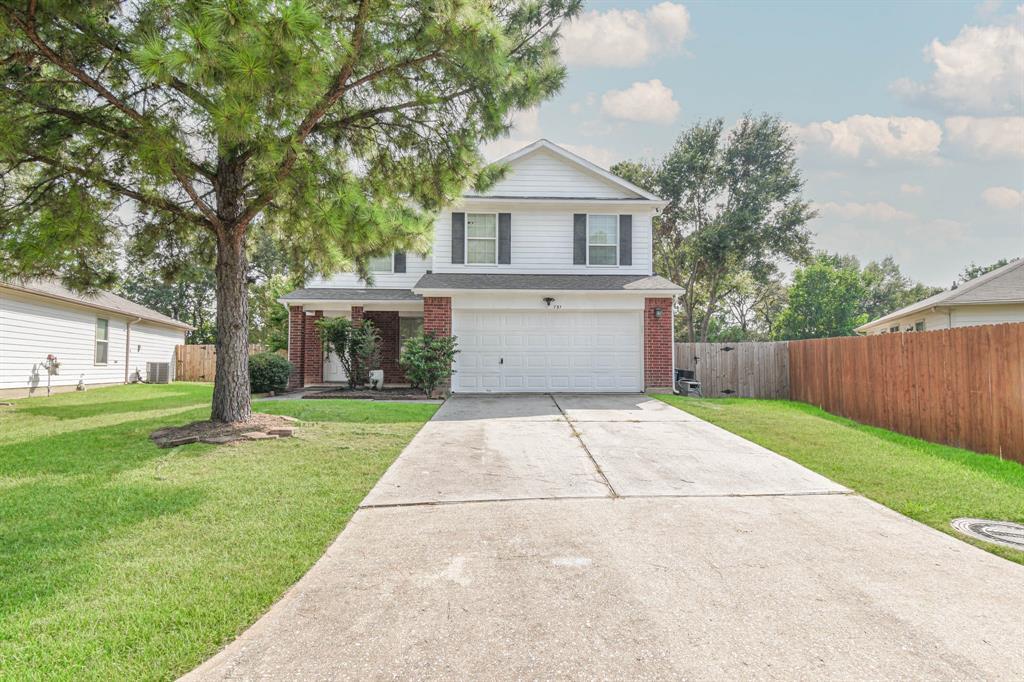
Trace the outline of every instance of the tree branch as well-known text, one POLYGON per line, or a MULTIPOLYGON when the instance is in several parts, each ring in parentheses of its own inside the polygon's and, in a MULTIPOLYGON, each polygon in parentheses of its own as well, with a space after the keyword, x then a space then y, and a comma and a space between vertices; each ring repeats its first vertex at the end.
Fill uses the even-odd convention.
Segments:
MULTIPOLYGON (((38 34, 35 23, 36 0, 31 0, 28 11, 28 21, 24 20, 6 6, 2 8, 12 22, 16 24, 45 58, 87 86, 132 120, 144 127, 148 127, 148 119, 118 97, 105 86, 80 68, 58 55, 38 34)), ((221 222, 215 211, 199 197, 191 179, 177 167, 172 160, 172 172, 180 185, 206 219, 214 226, 220 226, 221 222)))

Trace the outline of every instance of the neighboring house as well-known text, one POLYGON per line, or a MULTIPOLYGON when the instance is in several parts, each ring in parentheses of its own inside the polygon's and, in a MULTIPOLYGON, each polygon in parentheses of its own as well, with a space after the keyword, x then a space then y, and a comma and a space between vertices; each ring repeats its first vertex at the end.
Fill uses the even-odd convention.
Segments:
POLYGON ((858 327, 855 331, 865 335, 912 331, 920 331, 1013 322, 1024 322, 1024 257, 953 288, 930 297, 858 327))
POLYGON ((456 393, 507 392, 568 392, 669 390, 673 383, 673 298, 681 289, 652 271, 652 218, 667 202, 543 139, 501 159, 509 172, 485 194, 465 194, 457 204, 441 212, 436 220, 432 257, 400 252, 371 262, 373 288, 349 272, 316 281, 281 298, 289 308, 289 357, 293 365, 292 387, 343 380, 336 358, 324 357, 314 321, 319 317, 345 316, 355 320, 372 320, 382 332, 385 383, 405 382, 397 362, 404 340, 422 330, 457 337, 458 348, 451 388, 456 393))
POLYGON ((147 379, 147 362, 170 362, 169 376, 173 380, 175 346, 182 343, 191 326, 108 292, 87 296, 70 291, 55 281, 33 280, 26 282, 0 282, 0 396, 15 397, 46 393, 48 372, 44 365, 49 354, 55 355, 60 365, 58 373, 49 379, 54 390, 73 390, 80 382, 89 387, 118 384, 147 379))

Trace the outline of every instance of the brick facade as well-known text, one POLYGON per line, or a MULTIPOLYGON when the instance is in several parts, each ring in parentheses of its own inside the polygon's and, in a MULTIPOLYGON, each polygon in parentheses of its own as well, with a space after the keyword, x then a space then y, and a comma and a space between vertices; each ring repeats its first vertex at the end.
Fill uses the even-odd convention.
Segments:
POLYGON ((371 321, 379 330, 381 338, 381 368, 384 372, 384 380, 386 384, 406 383, 406 378, 399 364, 400 350, 400 320, 398 311, 366 311, 362 315, 363 319, 371 321))
POLYGON ((673 355, 672 298, 646 298, 644 309, 644 380, 645 388, 661 388, 670 389, 674 384, 672 371, 673 355), (661 309, 661 318, 655 316, 655 309, 661 309))
POLYGON ((315 323, 324 316, 322 311, 316 311, 311 314, 305 314, 305 329, 303 345, 304 351, 304 370, 303 374, 304 380, 304 385, 318 384, 323 383, 323 346, 319 330, 315 323))
POLYGON ((425 333, 432 333, 439 336, 450 336, 452 331, 451 297, 423 297, 424 320, 423 327, 425 333))
POLYGON ((351 306, 350 319, 354 326, 360 326, 364 317, 364 308, 361 306, 351 306))
POLYGON ((305 330, 304 311, 301 306, 291 306, 289 313, 288 359, 292 366, 287 385, 289 389, 302 388, 304 379, 304 334, 305 330))

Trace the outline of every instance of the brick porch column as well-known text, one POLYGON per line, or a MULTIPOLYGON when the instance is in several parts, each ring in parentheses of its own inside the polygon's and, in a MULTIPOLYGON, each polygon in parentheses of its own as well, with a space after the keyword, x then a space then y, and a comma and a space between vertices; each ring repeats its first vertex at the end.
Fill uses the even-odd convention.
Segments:
MULTIPOLYGON (((451 297, 423 297, 423 309, 424 315, 423 328, 424 334, 431 333, 438 336, 450 336, 452 331, 451 297)), ((437 390, 443 395, 450 394, 450 379, 440 385, 437 390)))
POLYGON ((304 347, 305 318, 303 308, 299 306, 290 306, 289 311, 288 340, 288 359, 291 364, 291 369, 287 385, 287 389, 295 389, 303 387, 304 371, 304 347))
POLYGON ((350 319, 354 326, 360 326, 364 318, 364 306, 351 306, 351 315, 350 319))
POLYGON ((672 298, 646 298, 644 312, 644 382, 646 391, 671 393, 673 384, 672 367, 673 357, 672 298), (661 309, 660 317, 656 317, 655 309, 661 309))
POLYGON ((315 322, 323 317, 323 311, 316 311, 311 314, 307 313, 305 317, 304 362, 304 385, 318 384, 323 383, 323 347, 320 334, 315 322))

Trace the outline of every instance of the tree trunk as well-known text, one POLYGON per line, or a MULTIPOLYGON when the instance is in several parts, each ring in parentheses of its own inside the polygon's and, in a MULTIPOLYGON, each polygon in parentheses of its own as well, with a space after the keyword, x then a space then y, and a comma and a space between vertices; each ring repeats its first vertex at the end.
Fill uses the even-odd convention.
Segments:
POLYGON ((248 350, 248 318, 247 267, 244 246, 244 231, 226 231, 218 237, 218 246, 216 270, 216 296, 217 300, 216 325, 216 368, 211 419, 220 422, 235 422, 247 420, 251 414, 248 350))

